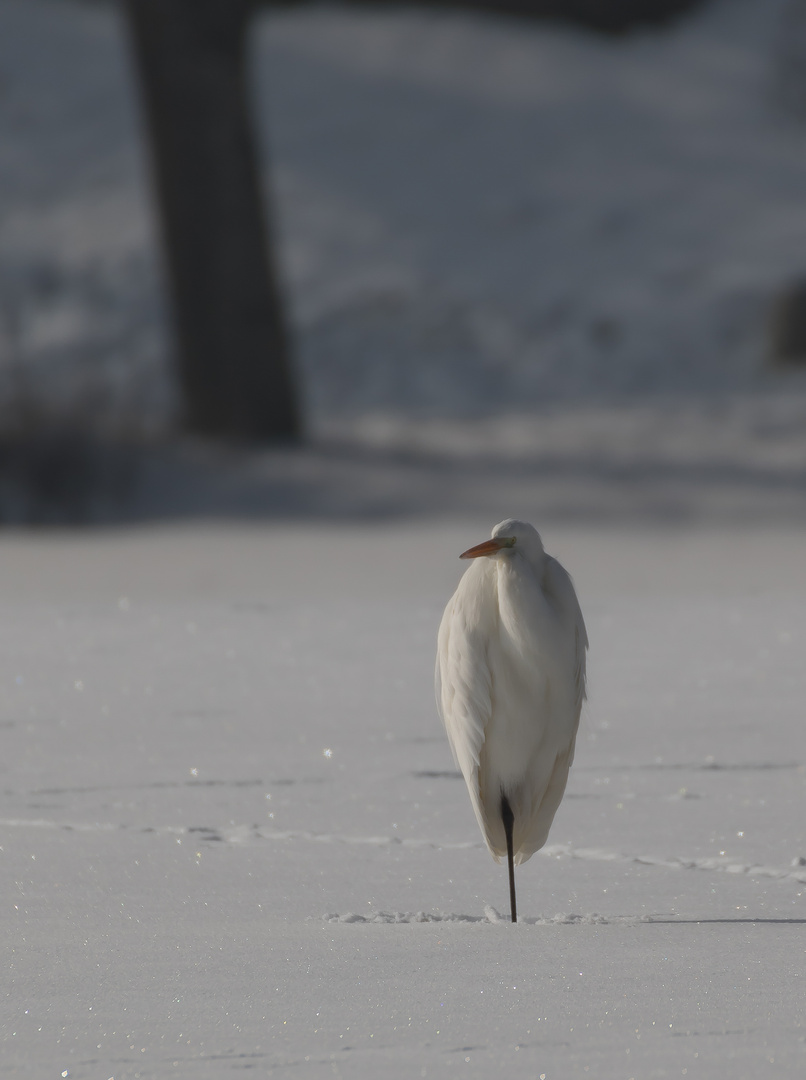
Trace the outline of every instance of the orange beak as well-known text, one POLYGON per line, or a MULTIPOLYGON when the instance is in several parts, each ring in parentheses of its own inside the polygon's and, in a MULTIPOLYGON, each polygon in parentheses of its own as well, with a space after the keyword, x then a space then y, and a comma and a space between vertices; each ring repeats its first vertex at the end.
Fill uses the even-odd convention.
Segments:
POLYGON ((498 537, 481 543, 467 550, 460 555, 460 559, 471 559, 494 554, 502 549, 514 546, 515 541, 515 537, 498 537))

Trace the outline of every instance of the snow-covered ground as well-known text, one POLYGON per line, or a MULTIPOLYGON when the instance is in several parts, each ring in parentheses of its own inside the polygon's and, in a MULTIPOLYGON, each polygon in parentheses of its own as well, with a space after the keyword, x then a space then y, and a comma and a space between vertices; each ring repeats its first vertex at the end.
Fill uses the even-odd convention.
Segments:
POLYGON ((0 813, 5 988, 0 1056, 3 1077, 210 1078, 233 1075, 370 1078, 455 1075, 567 1078, 802 1076, 806 1065, 806 759, 804 755, 806 592, 802 530, 644 532, 545 527, 545 543, 573 570, 590 629, 590 696, 569 788, 546 849, 518 871, 521 925, 498 923, 508 899, 505 872, 485 850, 433 708, 431 681, 436 624, 459 572, 458 552, 487 534, 488 521, 440 525, 289 525, 4 537, 0 559, 3 767, 0 813))
MULTIPOLYGON (((191 446, 143 458, 125 512, 136 519, 206 517, 205 523, 0 534, 0 848, 4 990, 0 1015, 0 1075, 94 1080, 237 1075, 372 1078, 508 1075, 538 1080, 803 1077, 806 1067, 806 671, 806 386, 764 368, 766 307, 777 286, 801 271, 806 231, 804 131, 778 77, 784 0, 724 0, 670 31, 606 42, 575 32, 447 13, 297 8, 264 16, 255 36, 256 82, 313 440, 307 448, 256 455, 191 446), (590 630, 590 693, 568 791, 546 849, 518 871, 521 925, 498 922, 508 900, 505 873, 486 853, 435 713, 431 686, 436 624, 462 567, 456 556, 510 513, 531 519, 574 576, 590 630)), ((59 0, 0 0, 0 400, 102 415, 111 429, 164 427, 173 407, 145 170, 121 25, 114 6, 59 0)))

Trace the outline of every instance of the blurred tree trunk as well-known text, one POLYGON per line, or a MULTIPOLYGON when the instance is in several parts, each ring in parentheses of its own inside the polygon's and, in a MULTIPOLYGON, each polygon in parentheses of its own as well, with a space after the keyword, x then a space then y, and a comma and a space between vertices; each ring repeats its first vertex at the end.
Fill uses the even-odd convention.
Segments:
POLYGON ((773 300, 770 322, 770 345, 769 360, 772 365, 778 367, 806 367, 806 280, 797 280, 782 288, 773 300))
POLYGON ((247 96, 246 37, 252 0, 125 0, 152 149, 153 166, 172 293, 180 376, 185 402, 185 422, 190 429, 208 436, 253 440, 293 439, 300 428, 279 291, 268 249, 268 233, 247 96))

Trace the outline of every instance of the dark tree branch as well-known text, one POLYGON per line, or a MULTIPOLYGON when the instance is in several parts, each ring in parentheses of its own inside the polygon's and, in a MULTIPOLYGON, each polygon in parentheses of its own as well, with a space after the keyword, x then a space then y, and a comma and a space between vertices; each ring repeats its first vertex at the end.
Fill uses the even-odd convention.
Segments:
MULTIPOLYGON (((618 34, 646 25, 662 25, 702 5, 706 0, 414 0, 415 6, 454 8, 476 10, 497 14, 580 25, 600 32, 618 34)), ((363 5, 376 7, 386 5, 399 6, 400 0, 352 0, 363 5)), ((282 0, 257 0, 264 6, 275 5, 282 0)), ((301 2, 301 0, 286 0, 288 4, 301 2)))

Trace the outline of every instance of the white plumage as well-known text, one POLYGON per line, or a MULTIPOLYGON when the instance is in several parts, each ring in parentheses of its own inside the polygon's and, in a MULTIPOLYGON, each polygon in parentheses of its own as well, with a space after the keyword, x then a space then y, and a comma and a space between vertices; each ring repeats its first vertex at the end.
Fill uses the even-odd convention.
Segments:
POLYGON ((546 554, 538 532, 529 524, 509 518, 492 529, 492 539, 466 551, 460 558, 474 559, 445 610, 439 631, 436 671, 436 698, 454 757, 464 777, 482 834, 496 861, 508 854, 506 820, 511 810, 510 886, 513 922, 515 917, 513 864, 521 864, 544 845, 566 787, 585 690, 587 634, 571 578, 556 559, 546 554))

